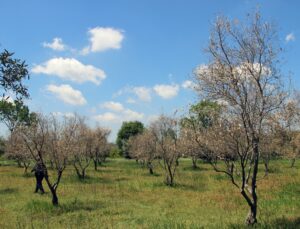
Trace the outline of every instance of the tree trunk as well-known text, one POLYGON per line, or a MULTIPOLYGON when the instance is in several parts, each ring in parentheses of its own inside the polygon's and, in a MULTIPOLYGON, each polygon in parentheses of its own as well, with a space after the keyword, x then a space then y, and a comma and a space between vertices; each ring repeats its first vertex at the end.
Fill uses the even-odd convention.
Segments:
POLYGON ((291 165, 290 168, 292 168, 296 165, 295 164, 296 159, 294 157, 291 161, 291 165))
POLYGON ((193 169, 197 169, 198 168, 197 163, 197 159, 194 155, 192 158, 192 167, 193 169))
POLYGON ((173 186, 174 184, 174 176, 173 176, 171 167, 168 165, 167 166, 167 171, 166 184, 169 186, 173 186))
POLYGON ((267 161, 264 162, 265 170, 265 176, 267 176, 269 172, 269 165, 268 167, 269 162, 267 161))
POLYGON ((98 164, 97 160, 94 160, 94 168, 96 172, 98 169, 98 164))
POLYGON ((27 171, 29 166, 25 165, 24 168, 24 174, 27 174, 27 171))
POLYGON ((16 161, 18 165, 18 167, 22 168, 23 167, 21 163, 22 162, 18 160, 16 161))
POLYGON ((85 179, 86 174, 85 173, 85 169, 83 169, 82 172, 82 179, 85 179))
POLYGON ((56 190, 55 189, 51 189, 52 199, 52 203, 54 206, 58 206, 58 202, 59 204, 58 199, 56 192, 56 190))
POLYGON ((257 202, 258 200, 256 192, 256 187, 258 170, 259 160, 259 138, 254 137, 253 140, 252 144, 254 156, 254 164, 252 176, 251 181, 251 196, 252 200, 250 205, 249 201, 248 203, 250 207, 250 211, 247 217, 246 221, 247 225, 253 225, 258 222, 257 221, 256 215, 257 217, 257 202))
POLYGON ((257 211, 257 204, 253 204, 250 208, 250 210, 247 217, 246 222, 247 225, 253 225, 257 223, 257 217, 256 219, 257 211))
POLYGON ((147 163, 147 164, 149 171, 149 172, 152 176, 154 174, 153 169, 152 163, 150 162, 147 163))

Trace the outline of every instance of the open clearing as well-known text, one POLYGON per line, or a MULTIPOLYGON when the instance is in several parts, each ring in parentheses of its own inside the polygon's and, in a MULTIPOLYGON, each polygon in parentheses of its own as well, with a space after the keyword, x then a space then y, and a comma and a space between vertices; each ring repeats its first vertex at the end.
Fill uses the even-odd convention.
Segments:
MULTIPOLYGON (((53 207, 51 203, 51 196, 46 184, 44 184, 47 194, 43 195, 33 193, 35 182, 34 175, 23 176, 23 168, 18 168, 10 162, 2 161, 0 168, 0 228, 152 228, 239 228, 243 227, 248 208, 244 206, 246 204, 236 188, 226 183, 230 182, 225 175, 214 172, 208 164, 199 163, 199 170, 191 170, 191 160, 181 158, 178 172, 176 176, 176 187, 167 187, 163 182, 164 178, 163 173, 157 165, 156 170, 156 175, 152 176, 148 174, 148 170, 143 168, 133 160, 117 159, 109 159, 97 172, 91 166, 87 172, 88 178, 81 182, 77 177, 72 166, 67 168, 64 174, 58 191, 58 195, 60 203, 60 207, 53 207)), ((258 187, 259 201, 259 223, 256 227, 269 228, 295 228, 300 226, 300 176, 299 165, 291 169, 288 161, 278 160, 270 163, 270 173, 268 177, 259 181, 258 187)))

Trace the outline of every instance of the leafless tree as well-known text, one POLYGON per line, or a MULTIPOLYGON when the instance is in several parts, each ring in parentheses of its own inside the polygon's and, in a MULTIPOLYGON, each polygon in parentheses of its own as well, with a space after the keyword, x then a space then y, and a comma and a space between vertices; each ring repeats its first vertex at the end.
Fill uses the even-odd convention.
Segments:
POLYGON ((93 136, 93 134, 91 130, 87 125, 85 122, 84 118, 77 115, 77 119, 79 120, 78 127, 76 130, 75 135, 75 139, 74 144, 71 151, 71 156, 70 160, 71 160, 76 172, 77 176, 81 179, 85 179, 86 175, 86 170, 89 166, 91 162, 92 158, 93 136))
POLYGON ((202 150, 202 149, 199 145, 200 141, 199 136, 196 136, 196 133, 191 129, 186 127, 182 127, 180 132, 181 146, 181 152, 182 152, 184 156, 188 156, 191 157, 192 161, 192 167, 193 169, 197 169, 198 168, 197 164, 197 160, 203 157, 202 150))
POLYGON ((19 167, 25 168, 24 169, 24 173, 26 174, 29 167, 31 163, 32 158, 30 153, 25 145, 21 136, 19 132, 21 128, 15 128, 13 132, 12 131, 6 143, 5 152, 5 154, 8 159, 12 159, 16 161, 19 167))
POLYGON ((161 115, 158 120, 151 123, 149 130, 153 133, 156 144, 156 148, 159 159, 160 164, 164 170, 166 175, 166 179, 165 181, 168 186, 173 186, 176 172, 178 165, 177 161, 181 155, 180 148, 180 143, 179 139, 180 129, 178 120, 174 118, 169 117, 161 115))
POLYGON ((280 151, 291 160, 291 167, 294 167, 295 162, 296 158, 300 156, 300 146, 299 142, 300 128, 300 107, 298 101, 295 99, 291 99, 286 102, 280 112, 276 116, 276 127, 277 132, 276 137, 276 144, 280 151))
POLYGON ((107 139, 110 134, 110 130, 106 129, 107 128, 96 127, 96 128, 92 130, 92 136, 93 140, 92 145, 92 149, 91 156, 94 163, 94 168, 97 172, 98 165, 102 165, 100 164, 106 161, 105 160, 109 155, 110 148, 110 144, 108 143, 108 139, 107 139))
MULTIPOLYGON (((246 222, 249 226, 257 223, 257 206, 258 202, 257 191, 257 182, 260 148, 260 142, 262 134, 262 128, 265 121, 270 115, 278 110, 284 101, 285 96, 281 79, 281 74, 277 66, 278 61, 278 55, 281 49, 277 46, 276 39, 276 32, 273 26, 269 23, 263 22, 259 13, 253 15, 248 15, 247 22, 243 23, 237 20, 231 21, 225 17, 218 17, 211 31, 210 38, 210 42, 207 51, 210 61, 207 65, 198 67, 195 72, 196 80, 198 84, 197 89, 200 95, 207 99, 218 101, 223 100, 228 105, 227 117, 223 118, 222 128, 228 136, 231 136, 228 141, 223 141, 225 148, 220 150, 220 154, 217 158, 230 165, 229 170, 221 170, 230 177, 233 184, 237 187, 247 203, 250 209, 246 222), (233 174, 236 170, 241 177, 240 182, 238 182, 233 174), (225 151, 231 152, 229 157, 221 156, 225 151), (234 141, 236 144, 236 149, 232 148, 234 141), (239 161, 239 167, 236 167, 236 161, 239 161)), ((216 137, 209 140, 216 146, 217 141, 216 137)), ((221 171, 215 167, 216 171, 221 171)))
POLYGON ((21 135, 23 139, 25 145, 29 151, 33 159, 37 163, 42 163, 44 170, 45 179, 48 186, 51 192, 52 196, 52 205, 58 205, 58 201, 57 190, 59 184, 61 180, 62 175, 67 165, 69 154, 73 146, 75 141, 74 134, 78 126, 78 121, 76 117, 72 117, 70 118, 64 117, 62 121, 53 116, 46 116, 39 114, 35 123, 30 126, 23 126, 22 128, 21 135), (52 160, 56 174, 56 176, 48 173, 48 165, 47 160, 52 160))
POLYGON ((154 161, 157 157, 157 147, 156 140, 154 135, 151 131, 147 130, 144 130, 143 133, 133 136, 129 139, 128 144, 129 151, 131 158, 133 158, 139 161, 142 161, 142 164, 147 166, 151 175, 154 174, 154 161))

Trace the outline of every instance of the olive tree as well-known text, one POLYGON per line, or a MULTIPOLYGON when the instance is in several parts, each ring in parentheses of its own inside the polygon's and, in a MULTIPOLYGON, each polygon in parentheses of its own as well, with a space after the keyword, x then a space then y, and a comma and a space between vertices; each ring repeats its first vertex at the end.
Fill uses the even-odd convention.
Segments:
POLYGON ((152 132, 148 130, 144 130, 144 132, 140 134, 134 136, 130 138, 128 142, 129 146, 129 153, 130 157, 142 162, 143 165, 146 165, 149 170, 149 172, 152 176, 154 173, 154 164, 153 166, 154 161, 157 157, 157 146, 155 137, 153 133, 154 132, 152 132))
POLYGON ((21 136, 19 132, 21 128, 16 128, 10 135, 6 143, 5 152, 5 156, 9 159, 15 160, 17 162, 18 166, 24 168, 24 173, 26 174, 29 167, 31 163, 32 159, 31 155, 28 149, 25 145, 21 136))
POLYGON ((25 61, 20 60, 13 57, 14 53, 4 50, 4 51, 0 53, 0 91, 6 101, 10 96, 7 92, 11 92, 15 95, 18 100, 24 98, 28 98, 29 96, 28 90, 27 88, 23 83, 24 80, 29 79, 29 75, 25 61))
MULTIPOLYGON (((259 13, 253 15, 249 15, 245 23, 235 20, 232 21, 225 17, 218 17, 211 30, 210 39, 206 52, 209 58, 209 64, 201 66, 195 70, 195 75, 197 86, 197 90, 202 97, 210 100, 223 101, 227 104, 227 117, 223 118, 229 122, 228 127, 224 127, 228 136, 234 136, 228 141, 223 141, 223 145, 224 149, 215 150, 221 154, 217 158, 227 163, 231 161, 229 170, 221 170, 229 176, 232 182, 239 190, 248 205, 250 210, 246 220, 247 225, 254 225, 257 221, 257 209, 258 203, 257 186, 258 168, 260 156, 260 148, 263 124, 268 117, 270 115, 278 110, 284 101, 285 95, 281 79, 282 77, 278 67, 280 49, 277 44, 276 32, 273 26, 269 23, 263 22, 259 13), (232 173, 237 170, 241 177, 240 179, 236 180, 232 173), (233 153, 227 157, 223 155, 224 150, 233 153), (236 141, 236 149, 232 148, 232 141, 236 141), (235 161, 239 161, 239 166, 235 167, 235 161)), ((217 138, 211 138, 208 145, 212 144, 216 146, 217 138)))
POLYGON ((90 164, 92 159, 91 155, 92 153, 92 149, 93 139, 92 132, 85 122, 83 118, 81 116, 79 119, 79 124, 77 130, 76 128, 75 137, 75 141, 71 151, 71 157, 70 159, 75 169, 77 176, 81 179, 85 179, 86 175, 86 170, 90 164))
POLYGON ((109 137, 111 131, 108 129, 97 126, 94 130, 93 128, 91 133, 92 135, 92 142, 91 157, 94 163, 94 168, 97 172, 98 166, 99 165, 101 165, 101 163, 105 162, 106 159, 109 155, 110 149, 110 145, 108 142, 108 135, 109 137))
POLYGON ((149 129, 154 136, 154 141, 156 145, 157 154, 159 159, 159 162, 165 172, 166 177, 165 181, 166 185, 171 186, 175 185, 175 178, 176 170, 178 166, 177 162, 181 154, 180 139, 179 141, 180 130, 180 126, 178 120, 167 116, 161 115, 157 120, 151 123, 149 129))
POLYGON ((47 116, 40 114, 38 114, 36 122, 29 126, 22 126, 20 133, 24 143, 31 155, 34 161, 41 163, 44 169, 45 180, 52 195, 52 204, 56 206, 58 203, 57 189, 60 183, 64 171, 67 165, 69 155, 76 142, 75 134, 78 127, 78 122, 77 117, 64 117, 63 120, 59 120, 54 116, 47 116), (51 160, 54 167, 54 174, 49 172, 49 163, 46 162, 51 160))
POLYGON ((207 161, 208 160, 206 151, 207 149, 205 145, 206 137, 205 139, 206 133, 208 128, 211 127, 214 121, 219 114, 222 107, 216 102, 209 101, 207 100, 203 100, 196 104, 190 106, 188 114, 183 118, 181 120, 181 131, 180 135, 183 140, 182 142, 183 152, 192 158, 192 166, 195 170, 197 167, 197 160, 200 159, 207 161))

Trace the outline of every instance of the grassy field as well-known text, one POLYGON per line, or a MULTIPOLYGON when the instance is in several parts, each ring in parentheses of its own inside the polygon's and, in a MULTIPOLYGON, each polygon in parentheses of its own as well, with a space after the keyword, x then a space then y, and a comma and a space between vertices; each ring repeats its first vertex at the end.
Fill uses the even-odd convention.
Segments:
MULTIPOLYGON (((158 169, 155 176, 148 175, 148 171, 132 161, 121 159, 110 159, 96 173, 91 167, 88 171, 88 178, 84 181, 78 180, 71 166, 64 173, 58 192, 60 204, 59 208, 51 205, 51 196, 47 188, 46 195, 34 194, 34 176, 23 176, 23 170, 12 165, 8 162, 1 161, 0 172, 0 228, 239 228, 243 227, 245 218, 248 211, 246 204, 237 190, 224 175, 215 173, 208 164, 199 164, 200 170, 191 170, 191 161, 187 159, 181 159, 175 187, 168 187, 163 184, 164 177, 162 171, 158 169)), ((270 165, 271 171, 268 177, 258 182, 259 208, 259 221, 258 228, 296 228, 300 228, 300 168, 288 168, 288 161, 272 161, 270 165)))

